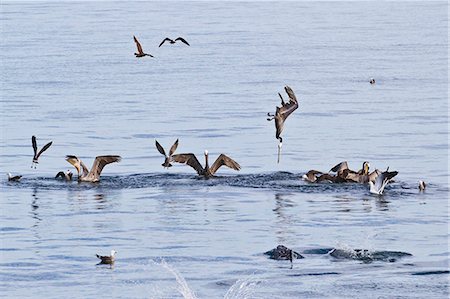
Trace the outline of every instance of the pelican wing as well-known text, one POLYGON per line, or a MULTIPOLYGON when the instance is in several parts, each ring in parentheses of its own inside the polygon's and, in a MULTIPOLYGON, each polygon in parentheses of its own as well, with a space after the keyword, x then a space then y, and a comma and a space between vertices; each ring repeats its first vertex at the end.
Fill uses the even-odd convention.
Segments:
POLYGON ((173 42, 173 40, 169 38, 166 37, 160 44, 159 47, 161 47, 166 41, 173 42))
POLYGON ((121 157, 117 155, 108 155, 104 156, 98 156, 96 157, 90 172, 89 171, 89 176, 93 176, 94 180, 98 180, 103 169, 105 165, 115 162, 119 162, 121 161, 121 157))
POLYGON ((285 90, 288 95, 290 99, 290 101, 292 101, 297 103, 297 99, 293 91, 289 86, 285 86, 285 90))
POLYGON ((339 173, 346 169, 350 169, 348 168, 348 164, 347 161, 343 161, 336 165, 332 168, 331 168, 330 172, 334 172, 339 173))
POLYGON ((177 139, 170 149, 169 152, 169 156, 172 156, 176 150, 178 146, 178 139, 177 139))
POLYGON ((191 45, 184 39, 185 38, 179 37, 175 39, 175 41, 179 41, 178 40, 184 43, 189 46, 191 45))
POLYGON ((196 157, 193 153, 186 153, 184 154, 180 154, 174 155, 172 156, 172 160, 178 163, 183 163, 188 165, 195 169, 200 176, 203 173, 204 169, 196 157))
POLYGON ((49 148, 52 144, 52 142, 50 142, 46 144, 39 152, 36 157, 36 159, 39 158, 40 155, 49 148))
POLYGON ((61 172, 58 172, 56 176, 55 177, 55 178, 59 178, 59 177, 63 179, 65 178, 65 173, 63 171, 59 171, 61 172))
POLYGON ((81 169, 82 167, 82 176, 84 176, 88 175, 89 171, 82 161, 77 157, 73 155, 66 155, 66 161, 70 163, 72 165, 77 169, 78 175, 81 171, 80 167, 81 169))
POLYGON ((386 185, 388 184, 390 180, 398 174, 397 170, 392 172, 386 171, 384 172, 383 172, 379 175, 378 176, 375 181, 374 187, 378 194, 382 194, 386 185))
POLYGON ((238 163, 229 157, 223 154, 221 154, 212 165, 210 169, 211 174, 213 174, 214 175, 220 167, 224 165, 232 169, 239 171, 241 167, 240 166, 238 163))
POLYGON ((34 152, 34 157, 36 157, 37 153, 37 143, 36 138, 33 134, 32 139, 32 145, 34 152))
POLYGON ((283 121, 287 119, 288 116, 298 108, 298 103, 294 93, 290 87, 286 85, 285 89, 290 99, 291 100, 287 103, 284 103, 278 110, 277 108, 277 113, 279 113, 283 119, 283 121))
POLYGON ((143 50, 141 45, 135 36, 133 36, 134 40, 136 44, 137 48, 139 54, 144 54, 143 50))
POLYGON ((165 156, 166 156, 165 150, 164 149, 159 143, 156 139, 155 142, 156 147, 161 154, 165 156))

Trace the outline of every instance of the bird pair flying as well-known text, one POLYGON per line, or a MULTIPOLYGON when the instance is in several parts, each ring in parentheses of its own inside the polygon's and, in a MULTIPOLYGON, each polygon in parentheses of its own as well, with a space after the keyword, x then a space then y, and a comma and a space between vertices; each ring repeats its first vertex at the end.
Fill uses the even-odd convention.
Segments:
MULTIPOLYGON (((137 53, 134 53, 134 55, 138 58, 146 56, 154 57, 153 55, 145 53, 144 52, 140 43, 136 37, 134 35, 133 37, 137 47, 137 53)), ((170 44, 174 44, 178 41, 180 41, 185 44, 189 46, 191 45, 184 39, 185 38, 179 37, 174 40, 170 39, 171 38, 166 38, 160 43, 159 47, 161 47, 167 40, 170 44)))

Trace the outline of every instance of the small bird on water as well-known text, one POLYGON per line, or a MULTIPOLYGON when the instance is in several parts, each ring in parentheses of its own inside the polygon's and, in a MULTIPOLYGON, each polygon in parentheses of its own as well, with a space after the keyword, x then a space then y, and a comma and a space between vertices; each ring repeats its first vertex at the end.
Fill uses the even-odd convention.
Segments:
POLYGON ((103 256, 96 254, 96 257, 101 260, 99 264, 113 264, 115 261, 115 254, 118 253, 114 250, 111 250, 110 256, 103 256))
POLYGON ((20 180, 22 176, 23 175, 17 175, 13 176, 11 173, 7 173, 8 179, 8 181, 11 181, 16 182, 20 180))
POLYGON ((35 170, 36 168, 36 164, 38 164, 38 160, 41 154, 45 151, 52 145, 52 141, 48 143, 38 152, 37 149, 37 144, 36 137, 34 136, 32 136, 32 145, 34 152, 34 154, 31 167, 32 169, 34 165, 35 170))
POLYGON ((177 42, 175 41, 180 41, 185 44, 189 46, 191 45, 184 39, 185 38, 179 37, 174 40, 171 39, 166 37, 160 44, 159 47, 160 47, 167 41, 171 43, 169 44, 174 44, 177 42))
POLYGON ((138 58, 146 56, 154 57, 154 56, 150 54, 144 53, 141 45, 135 36, 133 36, 134 40, 136 44, 138 53, 134 53, 134 56, 135 54, 136 58, 138 58))

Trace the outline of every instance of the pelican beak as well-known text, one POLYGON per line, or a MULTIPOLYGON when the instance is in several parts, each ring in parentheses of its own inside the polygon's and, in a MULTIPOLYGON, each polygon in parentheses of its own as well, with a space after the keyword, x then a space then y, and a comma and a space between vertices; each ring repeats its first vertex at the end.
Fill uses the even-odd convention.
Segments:
POLYGON ((278 145, 278 156, 277 163, 281 162, 280 161, 280 159, 281 153, 282 143, 280 142, 278 145))

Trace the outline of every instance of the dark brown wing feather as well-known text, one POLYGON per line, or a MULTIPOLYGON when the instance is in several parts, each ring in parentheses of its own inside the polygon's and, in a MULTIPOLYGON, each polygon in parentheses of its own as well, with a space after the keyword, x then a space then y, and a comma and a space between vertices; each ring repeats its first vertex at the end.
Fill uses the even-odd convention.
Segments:
POLYGON ((96 157, 90 172, 89 171, 89 175, 93 175, 97 180, 99 178, 102 171, 105 165, 115 162, 119 162, 121 161, 121 157, 116 155, 108 155, 104 156, 98 156, 96 157))
POLYGON ((191 45, 184 39, 185 38, 179 37, 175 39, 175 41, 179 41, 178 40, 184 43, 189 46, 191 45))
POLYGON ((161 154, 165 156, 166 156, 166 154, 164 148, 160 145, 158 141, 155 140, 155 143, 156 147, 161 154))
POLYGON ((201 175, 204 171, 204 169, 196 157, 193 153, 183 153, 185 154, 181 154, 173 155, 172 158, 173 161, 179 163, 184 163, 190 166, 195 169, 198 174, 201 175))
POLYGON ((217 170, 222 166, 224 165, 232 169, 239 171, 241 167, 240 166, 238 163, 229 157, 223 154, 221 154, 212 165, 210 169, 211 174, 213 174, 214 175, 217 170))
POLYGON ((178 146, 178 139, 177 139, 170 149, 169 152, 169 156, 172 156, 176 150, 178 146))
POLYGON ((166 41, 174 42, 173 41, 173 40, 169 38, 165 38, 160 44, 159 47, 161 47, 165 42, 166 41))
POLYGON ((348 169, 348 166, 347 161, 343 161, 336 165, 332 168, 331 168, 330 172, 337 172, 337 173, 341 172, 346 169, 348 169))
POLYGON ((136 44, 137 48, 139 54, 144 54, 143 50, 141 45, 135 36, 133 36, 134 40, 136 44))
POLYGON ((36 138, 33 134, 32 139, 32 145, 34 152, 34 157, 36 157, 37 153, 37 145, 36 138))
POLYGON ((41 154, 49 148, 52 144, 52 142, 50 142, 46 144, 39 152, 36 157, 36 159, 40 157, 41 154))

